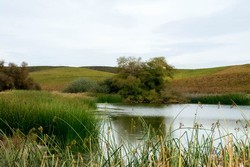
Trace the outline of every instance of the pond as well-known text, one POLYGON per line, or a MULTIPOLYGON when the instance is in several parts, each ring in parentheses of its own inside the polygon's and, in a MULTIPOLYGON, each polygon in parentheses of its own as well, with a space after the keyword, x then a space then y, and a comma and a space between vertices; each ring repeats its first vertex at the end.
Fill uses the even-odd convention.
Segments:
POLYGON ((133 105, 111 104, 106 104, 102 103, 98 105, 99 114, 104 118, 104 129, 112 129, 115 141, 118 142, 128 141, 131 143, 136 143, 140 141, 145 134, 145 129, 150 126, 157 134, 163 134, 169 130, 172 132, 172 136, 178 138, 185 133, 188 137, 193 129, 194 125, 198 126, 200 131, 199 135, 200 137, 208 135, 212 127, 217 127, 217 132, 213 134, 215 135, 214 138, 232 133, 238 139, 245 140, 249 135, 248 129, 250 116, 250 106, 241 106, 219 105, 200 105, 196 104, 166 105, 155 106, 149 105, 133 105), (248 127, 246 120, 248 120, 248 127))

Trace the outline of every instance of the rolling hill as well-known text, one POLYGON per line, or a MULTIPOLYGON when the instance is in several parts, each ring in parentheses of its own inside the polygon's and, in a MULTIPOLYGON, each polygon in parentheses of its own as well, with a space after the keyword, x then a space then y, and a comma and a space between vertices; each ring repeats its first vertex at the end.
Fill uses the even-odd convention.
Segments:
MULTIPOLYGON (((175 69, 173 80, 171 82, 171 86, 174 91, 185 93, 218 93, 237 92, 250 93, 250 64, 243 65, 239 65, 222 67, 198 69, 175 69)), ((113 76, 115 71, 115 67, 59 67, 43 66, 41 67, 30 67, 30 76, 37 82, 42 86, 42 89, 49 90, 55 90, 60 91, 68 84, 72 81, 79 78, 84 77, 99 81, 100 81, 113 76)))
POLYGON ((87 78, 92 79, 97 81, 101 81, 105 79, 113 76, 114 74, 106 72, 88 69, 87 68, 71 67, 51 67, 53 68, 46 67, 40 68, 42 67, 37 67, 37 69, 33 69, 33 72, 30 72, 30 77, 31 77, 37 82, 41 85, 42 89, 47 90, 54 90, 59 91, 65 88, 66 85, 75 80, 79 78, 87 78))
POLYGON ((250 64, 246 64, 244 65, 230 66, 205 69, 187 70, 176 70, 173 81, 170 83, 175 91, 185 93, 236 93, 234 92, 250 93, 250 64))

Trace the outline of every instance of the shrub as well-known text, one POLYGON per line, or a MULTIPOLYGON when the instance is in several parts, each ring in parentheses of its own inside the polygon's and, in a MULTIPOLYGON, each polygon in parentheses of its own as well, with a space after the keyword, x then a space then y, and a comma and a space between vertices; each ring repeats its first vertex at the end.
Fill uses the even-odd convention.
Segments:
POLYGON ((106 89, 105 85, 102 86, 95 81, 87 79, 88 78, 82 78, 78 79, 70 83, 63 91, 63 92, 68 93, 74 93, 87 92, 98 93, 102 93, 107 91, 107 87, 106 89))

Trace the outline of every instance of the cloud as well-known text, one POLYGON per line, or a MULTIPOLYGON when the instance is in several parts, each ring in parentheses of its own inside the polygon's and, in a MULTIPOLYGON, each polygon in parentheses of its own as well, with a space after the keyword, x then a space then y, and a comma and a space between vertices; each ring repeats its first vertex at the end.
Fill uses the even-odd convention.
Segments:
POLYGON ((250 12, 248 8, 250 1, 242 1, 230 7, 206 17, 200 17, 200 16, 184 19, 166 23, 159 27, 157 32, 168 37, 191 38, 199 38, 215 36, 235 33, 247 31, 250 31, 250 12))
POLYGON ((120 56, 140 56, 144 59, 148 59, 156 56, 166 56, 176 66, 181 67, 188 66, 192 63, 193 59, 189 59, 192 54, 202 56, 203 60, 195 59, 198 67, 201 61, 207 59, 207 66, 213 65, 212 60, 204 57, 210 54, 220 55, 226 59, 231 47, 234 48, 234 54, 237 50, 242 55, 237 55, 238 59, 243 60, 250 60, 243 57, 248 57, 249 50, 247 49, 249 41, 249 37, 248 32, 250 23, 248 10, 249 2, 245 0, 188 0, 177 0, 173 1, 159 0, 154 1, 148 0, 127 1, 117 0, 109 0, 105 1, 99 0, 45 0, 41 1, 25 0, 21 1, 17 0, 2 0, 0 4, 0 59, 13 62, 26 61, 31 65, 73 65, 77 66, 88 65, 116 65, 116 58, 120 56), (182 57, 182 61, 178 60, 182 57))

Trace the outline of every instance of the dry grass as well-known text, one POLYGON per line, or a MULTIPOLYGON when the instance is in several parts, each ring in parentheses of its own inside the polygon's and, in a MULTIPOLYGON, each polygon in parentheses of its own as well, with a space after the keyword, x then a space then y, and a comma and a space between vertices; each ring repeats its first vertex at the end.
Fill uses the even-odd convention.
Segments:
POLYGON ((190 77, 191 78, 174 79, 172 82, 172 86, 174 90, 179 92, 186 93, 231 93, 235 92, 250 93, 250 65, 243 65, 239 66, 236 66, 225 68, 216 72, 212 74, 202 76, 190 77))

